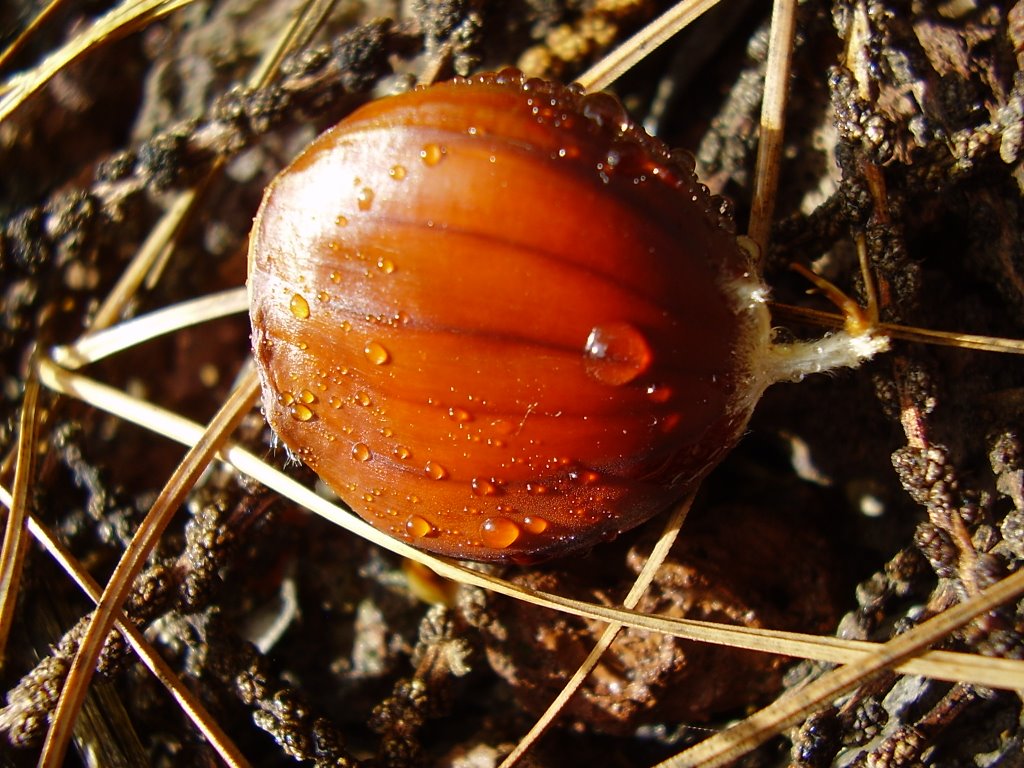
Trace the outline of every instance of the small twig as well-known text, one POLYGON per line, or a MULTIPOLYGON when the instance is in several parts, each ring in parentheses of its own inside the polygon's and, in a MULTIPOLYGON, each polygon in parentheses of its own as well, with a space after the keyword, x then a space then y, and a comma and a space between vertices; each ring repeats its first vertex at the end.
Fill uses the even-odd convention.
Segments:
POLYGON ((52 719, 39 761, 41 768, 57 768, 62 764, 73 724, 92 676, 97 658, 118 612, 147 557, 198 478, 227 437, 250 408, 258 393, 258 383, 255 371, 251 370, 210 422, 202 437, 186 455, 163 489, 120 560, 106 587, 73 662, 52 719))
POLYGON ((760 132, 748 235, 758 246, 762 255, 766 255, 773 218, 783 143, 782 143, 785 120, 785 107, 795 29, 796 0, 776 0, 773 9, 763 102, 760 124, 760 132))
MULTIPOLYGON (((182 683, 170 666, 145 638, 143 633, 119 610, 115 618, 115 627, 125 638, 142 661, 165 687, 226 764, 232 768, 245 768, 250 764, 190 689, 182 683)), ((31 514, 27 521, 27 528, 33 536, 94 603, 100 601, 102 589, 63 545, 31 514)), ((13 504, 12 494, 0 486, 0 503, 10 508, 13 504)))
POLYGON ((26 380, 21 414, 13 490, 13 498, 9 506, 0 561, 0 670, 4 666, 6 647, 16 605, 23 563, 28 540, 25 524, 29 513, 29 493, 34 473, 36 449, 36 437, 40 415, 38 403, 40 389, 39 380, 31 368, 26 380))
POLYGON ((597 91, 607 88, 613 82, 680 31, 716 5, 721 0, 683 0, 645 27, 581 75, 577 80, 587 91, 597 91))
POLYGON ((738 724, 659 764, 658 768, 713 768, 724 765, 744 755, 785 729, 796 724, 808 714, 825 705, 878 673, 894 667, 983 614, 1019 596, 1024 590, 1024 569, 1011 575, 967 601, 953 607, 886 643, 862 661, 841 667, 810 683, 804 688, 785 694, 774 702, 738 724))
MULTIPOLYGON (((502 763, 500 768, 513 768, 525 755, 530 748, 548 729, 597 664, 623 628, 623 624, 614 621, 606 627, 592 650, 545 711, 502 763)), ((661 535, 623 602, 623 608, 634 609, 648 589, 674 543, 692 505, 694 496, 690 495, 676 506, 666 523, 661 535)))

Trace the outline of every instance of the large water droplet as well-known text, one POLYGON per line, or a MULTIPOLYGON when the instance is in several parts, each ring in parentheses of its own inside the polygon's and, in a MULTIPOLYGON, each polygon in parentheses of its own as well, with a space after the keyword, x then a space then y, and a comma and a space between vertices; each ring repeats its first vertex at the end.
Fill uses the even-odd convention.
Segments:
POLYGON ((352 449, 352 456, 356 461, 363 462, 370 460, 372 457, 372 453, 370 449, 366 444, 359 442, 360 443, 355 443, 352 449))
POLYGON ((364 348, 364 353, 371 362, 376 365, 382 365, 387 364, 390 360, 390 353, 383 345, 376 341, 369 341, 364 348))
POLYGON ((316 398, 314 394, 308 390, 303 390, 299 395, 299 399, 306 404, 311 404, 315 402, 316 398))
POLYGON ((547 520, 543 518, 532 516, 528 516, 523 519, 523 526, 529 533, 538 535, 547 530, 549 524, 547 520))
POLYGON ((313 411, 307 406, 301 403, 295 403, 291 410, 291 415, 299 421, 304 422, 310 421, 313 416, 313 411))
POLYGON ((513 521, 503 517, 494 517, 485 519, 480 528, 481 539, 486 546, 497 549, 505 549, 518 539, 521 532, 519 526, 513 521))
POLYGON ((489 496, 496 495, 499 490, 497 485, 491 480, 484 478, 473 478, 471 482, 472 489, 475 494, 481 496, 489 496))
POLYGON ((289 308, 292 315, 298 319, 307 319, 310 315, 308 301, 301 295, 296 293, 292 296, 289 304, 289 308))
POLYGON ((392 274, 395 270, 395 265, 393 261, 385 257, 379 257, 376 264, 379 270, 386 274, 392 274))
POLYGON ((434 526, 429 521, 418 515, 410 515, 405 524, 406 531, 411 537, 416 538, 427 537, 435 532, 434 526))
POLYGON ((440 145, 436 143, 427 143, 420 152, 420 159, 428 166, 435 166, 442 160, 446 150, 440 145))
POLYGON ((446 468, 440 464, 431 460, 426 463, 425 467, 425 471, 428 476, 435 480, 445 480, 448 476, 448 472, 446 468))
POLYGON ((591 330, 584 347, 584 365, 586 373, 594 379, 602 383, 612 385, 624 385, 634 380, 651 366, 652 353, 645 337, 638 329, 628 323, 616 322, 598 325, 591 330))
POLYGON ((391 178, 397 181, 401 181, 405 179, 407 174, 406 168, 400 164, 396 164, 389 169, 388 173, 391 178))
POLYGON ((584 96, 583 116, 600 126, 608 127, 621 133, 629 129, 630 119, 618 99, 601 92, 584 96))

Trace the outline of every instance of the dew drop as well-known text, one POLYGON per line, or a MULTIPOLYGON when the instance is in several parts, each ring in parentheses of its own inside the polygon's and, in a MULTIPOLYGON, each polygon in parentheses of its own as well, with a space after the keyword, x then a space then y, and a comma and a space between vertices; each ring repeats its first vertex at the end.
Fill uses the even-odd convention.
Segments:
POLYGON ((443 480, 448 477, 448 473, 447 469, 438 463, 431 460, 426 463, 425 467, 425 471, 428 476, 435 480, 443 480))
POLYGON ((388 173, 391 178, 397 181, 401 181, 405 179, 407 174, 406 168, 400 164, 396 164, 389 169, 388 173))
POLYGON ((348 223, 348 219, 343 215, 338 215, 335 220, 337 226, 341 227, 345 227, 348 223))
POLYGON ((411 450, 407 447, 403 445, 398 445, 394 448, 393 452, 396 457, 402 460, 407 460, 411 458, 412 454, 411 450))
POLYGON ((395 265, 393 261, 384 257, 380 257, 377 261, 376 266, 385 274, 392 274, 395 270, 395 265))
POLYGON ((434 143, 429 143, 424 146, 420 152, 420 159, 428 166, 436 166, 442 159, 446 152, 445 148, 438 144, 434 143))
POLYGON ((528 516, 523 519, 523 526, 530 534, 540 534, 547 530, 549 524, 547 520, 543 518, 531 516, 528 516))
POLYGON ((546 495, 550 493, 550 487, 546 485, 532 482, 526 484, 526 491, 532 495, 546 495))
POLYGON ((358 442, 353 445, 352 454, 353 459, 360 462, 366 462, 372 458, 372 453, 369 447, 365 443, 358 442))
POLYGON ((291 314, 298 319, 307 319, 310 315, 308 301, 302 295, 295 293, 291 298, 289 306, 291 314))
POLYGON ((491 480, 484 478, 473 478, 471 482, 471 487, 474 493, 479 496, 492 496, 497 494, 499 490, 497 485, 491 480))
POLYGON ((630 121, 624 109, 618 100, 607 94, 600 92, 584 96, 583 116, 600 126, 607 126, 622 133, 628 129, 630 121))
POLYGON ((448 409, 448 416, 454 421, 458 423, 466 423, 472 421, 473 418, 471 413, 464 409, 456 407, 452 407, 448 409))
POLYGON ((364 353, 369 361, 376 365, 386 365, 390 360, 390 353, 383 345, 376 341, 369 341, 364 348, 364 353))
POLYGON ((335 409, 339 409, 342 407, 342 403, 341 399, 336 396, 331 396, 328 400, 328 404, 335 409))
POLYGON ((640 331, 630 324, 617 322, 598 325, 591 330, 584 347, 584 367, 587 374, 592 378, 602 383, 612 385, 624 385, 634 380, 648 369, 652 361, 652 353, 645 337, 640 331))
POLYGON ((486 546, 497 549, 504 549, 514 543, 519 537, 521 532, 519 527, 515 522, 503 517, 495 517, 484 520, 480 527, 481 539, 486 546))
POLYGON ((286 406, 289 406, 293 404, 295 399, 291 393, 286 392, 279 395, 279 402, 286 406))
POLYGON ((335 271, 332 271, 329 276, 331 281, 336 284, 340 284, 341 280, 341 274, 335 271))
POLYGON ((311 404, 315 402, 316 398, 314 394, 308 390, 303 390, 299 395, 299 399, 306 404, 311 404))
POLYGON ((651 401, 657 403, 665 403, 671 398, 672 392, 668 386, 663 385, 651 384, 646 389, 646 393, 651 401))
POLYGON ((356 393, 355 398, 356 402, 362 406, 367 407, 372 404, 372 400, 368 394, 361 391, 356 393))
POLYGON ((433 525, 429 521, 418 515, 410 515, 406 521, 405 526, 407 533, 414 538, 421 538, 429 536, 435 532, 433 525))
POLYGON ((359 210, 364 212, 370 210, 374 201, 375 193, 370 187, 363 187, 360 191, 357 197, 357 203, 359 210))
POLYGON ((311 420, 313 416, 313 411, 307 406, 301 403, 295 403, 291 410, 291 415, 297 420, 301 422, 307 422, 311 420))

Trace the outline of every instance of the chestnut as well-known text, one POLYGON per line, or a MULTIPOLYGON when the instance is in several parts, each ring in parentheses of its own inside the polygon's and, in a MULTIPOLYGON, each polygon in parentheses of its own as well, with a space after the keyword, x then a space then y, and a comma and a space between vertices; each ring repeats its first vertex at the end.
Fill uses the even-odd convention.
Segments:
POLYGON ((710 195, 695 177, 691 155, 669 150, 632 122, 616 99, 506 71, 426 87, 366 104, 313 142, 268 188, 251 233, 248 281, 253 344, 268 422, 289 450, 318 473, 357 513, 384 531, 435 553, 466 559, 526 562, 553 557, 606 540, 649 519, 696 486, 736 443, 767 384, 832 364, 771 344, 765 289, 720 199, 710 195))

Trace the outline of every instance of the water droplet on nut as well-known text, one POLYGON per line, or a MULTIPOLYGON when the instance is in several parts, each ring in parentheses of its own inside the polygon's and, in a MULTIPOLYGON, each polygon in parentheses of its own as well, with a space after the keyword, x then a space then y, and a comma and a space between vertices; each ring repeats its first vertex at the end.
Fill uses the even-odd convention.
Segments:
POLYGON ((430 459, 425 466, 425 471, 428 476, 435 480, 445 480, 448 476, 448 472, 446 468, 440 464, 430 459))
POLYGON ((480 533, 483 543, 487 546, 499 549, 505 549, 515 542, 519 537, 521 532, 519 527, 515 522, 504 517, 492 517, 486 519, 480 526, 480 533))
POLYGON ((289 309, 292 315, 298 319, 307 319, 310 313, 309 309, 309 305, 307 301, 302 295, 296 293, 290 298, 289 309))
POLYGON ((364 348, 364 353, 369 361, 376 365, 386 365, 390 360, 390 354, 386 348, 380 343, 376 341, 369 341, 364 348))
POLYGON ((434 526, 424 518, 418 515, 410 515, 405 524, 406 531, 412 538, 422 538, 432 535, 435 531, 434 526))
POLYGON ((441 162, 446 151, 442 146, 436 143, 429 143, 424 146, 420 152, 420 157, 424 164, 428 166, 434 166, 441 162))
POLYGON ((584 367, 587 374, 592 378, 602 383, 616 386, 626 384, 634 380, 650 367, 652 360, 652 352, 643 333, 628 323, 615 322, 597 325, 590 332, 584 346, 584 367))

